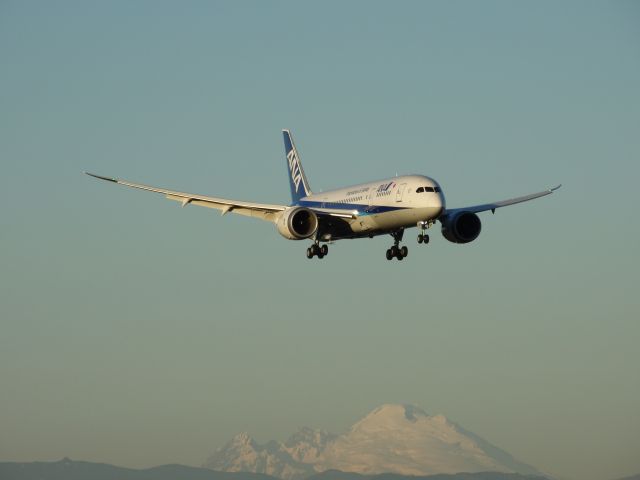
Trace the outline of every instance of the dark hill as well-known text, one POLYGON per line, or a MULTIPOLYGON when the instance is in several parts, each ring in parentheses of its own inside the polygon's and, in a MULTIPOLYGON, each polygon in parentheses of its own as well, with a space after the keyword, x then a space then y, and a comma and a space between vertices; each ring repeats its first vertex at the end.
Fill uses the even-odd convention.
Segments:
POLYGON ((305 480, 546 480, 545 477, 518 474, 514 473, 487 472, 473 473, 439 474, 424 476, 409 476, 389 473, 373 475, 365 475, 334 470, 329 470, 309 477, 305 480))
POLYGON ((219 472, 207 469, 177 465, 166 465, 145 469, 130 469, 107 464, 76 461, 66 459, 56 462, 0 463, 0 480, 7 480, 279 480, 267 475, 241 472, 237 473, 219 472))
MULTIPOLYGON (((166 465, 145 469, 133 469, 104 464, 63 459, 57 462, 32 462, 28 463, 0 462, 0 480, 7 480, 280 480, 268 475, 244 472, 221 472, 203 468, 191 467, 180 465, 166 465)), ((333 470, 309 476, 307 480, 540 480, 544 477, 513 474, 486 472, 482 473, 461 473, 452 475, 444 474, 425 476, 407 476, 395 474, 363 475, 333 470)))

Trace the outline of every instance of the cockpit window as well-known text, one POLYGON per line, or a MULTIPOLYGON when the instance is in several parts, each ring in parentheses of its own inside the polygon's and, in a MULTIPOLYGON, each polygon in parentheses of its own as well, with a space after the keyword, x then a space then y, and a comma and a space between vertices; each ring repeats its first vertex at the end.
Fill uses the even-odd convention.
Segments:
POLYGON ((416 191, 416 193, 420 193, 424 192, 424 188, 423 187, 419 187, 416 191))
POLYGON ((425 192, 434 192, 434 188, 429 186, 425 187, 424 188, 425 192))
POLYGON ((435 188, 435 192, 439 193, 441 192, 441 188, 437 186, 435 188))

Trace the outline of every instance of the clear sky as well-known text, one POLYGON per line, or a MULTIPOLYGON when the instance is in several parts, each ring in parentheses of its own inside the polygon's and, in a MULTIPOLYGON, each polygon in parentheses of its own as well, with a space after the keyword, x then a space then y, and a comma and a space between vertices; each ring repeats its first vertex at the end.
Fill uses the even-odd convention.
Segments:
POLYGON ((246 430, 260 441, 284 438, 302 424, 339 432, 382 402, 408 402, 445 415, 534 466, 567 479, 602 480, 640 472, 640 314, 637 192, 640 181, 640 2, 313 2, 4 1, 0 8, 0 460, 22 461, 73 458, 137 467, 176 462, 197 465, 235 433, 246 430), (431 245, 417 247, 414 229, 406 235, 410 253, 403 263, 383 258, 391 238, 337 242, 323 261, 305 259, 306 242, 284 241, 271 224, 197 207, 183 208, 158 196, 98 182, 81 174, 84 170, 192 192, 272 203, 288 202, 289 195, 280 129, 292 128, 312 187, 319 190, 406 173, 430 174, 442 184, 449 206, 460 206, 534 192, 561 182, 565 186, 553 196, 483 215, 483 230, 476 243, 454 246, 433 230, 431 245))

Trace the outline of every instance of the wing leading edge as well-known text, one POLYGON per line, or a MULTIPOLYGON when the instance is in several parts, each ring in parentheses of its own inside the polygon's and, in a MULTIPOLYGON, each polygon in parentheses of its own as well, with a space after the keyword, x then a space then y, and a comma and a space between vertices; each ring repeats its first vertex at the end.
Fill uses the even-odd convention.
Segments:
POLYGON ((528 201, 551 194, 563 185, 557 185, 557 186, 540 192, 500 201, 467 207, 446 210, 443 215, 448 215, 455 214, 459 212, 465 212, 478 213, 490 210, 495 213, 495 209, 528 201))

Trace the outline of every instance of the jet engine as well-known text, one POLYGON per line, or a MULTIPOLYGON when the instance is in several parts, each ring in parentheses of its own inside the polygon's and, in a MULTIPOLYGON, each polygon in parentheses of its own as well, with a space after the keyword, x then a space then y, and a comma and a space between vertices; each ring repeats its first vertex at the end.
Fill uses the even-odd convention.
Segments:
POLYGON ((442 227, 442 233, 445 238, 451 242, 463 244, 468 243, 474 240, 479 236, 481 229, 481 222, 479 218, 475 213, 469 212, 461 212, 451 216, 446 216, 441 219, 442 227))
POLYGON ((312 210, 302 207, 292 207, 282 212, 277 222, 277 228, 279 233, 285 238, 293 240, 299 240, 311 237, 315 234, 318 228, 318 220, 317 216, 312 210))

